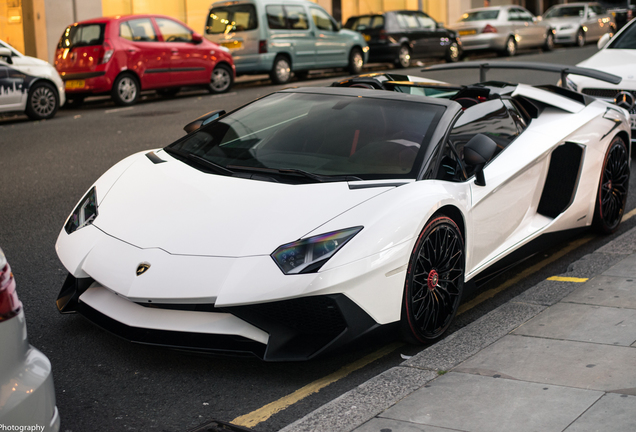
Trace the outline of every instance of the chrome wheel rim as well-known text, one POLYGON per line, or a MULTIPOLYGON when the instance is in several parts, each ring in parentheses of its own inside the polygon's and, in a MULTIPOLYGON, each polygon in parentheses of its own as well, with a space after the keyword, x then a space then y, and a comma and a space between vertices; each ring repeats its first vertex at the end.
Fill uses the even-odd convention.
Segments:
POLYGON ((629 182, 629 160, 625 146, 620 144, 616 144, 609 150, 603 172, 599 196, 600 211, 600 215, 605 225, 610 228, 616 227, 620 222, 622 218, 625 206, 629 182))
POLYGON ((42 117, 46 117, 50 115, 55 109, 56 105, 56 100, 55 95, 49 87, 43 85, 36 88, 31 97, 31 106, 33 110, 38 116, 42 117))
POLYGON ((509 38, 507 44, 507 51, 510 56, 513 56, 516 52, 516 45, 513 39, 511 38, 509 38))
POLYGON ((398 60, 401 66, 404 67, 408 67, 410 64, 410 55, 409 50, 407 47, 403 46, 404 47, 401 47, 399 52, 398 55, 398 60))
POLYGON ((455 314, 459 305, 463 286, 464 272, 463 242, 461 236, 456 227, 447 222, 434 223, 432 227, 425 235, 419 245, 412 262, 408 280, 407 301, 408 317, 411 328, 425 339, 434 339, 438 337, 445 331, 455 314))
POLYGON ((119 96, 121 100, 127 103, 134 101, 137 95, 137 86, 133 78, 129 77, 124 77, 119 81, 117 91, 119 96))
POLYGON ((276 76, 279 82, 286 82, 290 79, 291 71, 289 64, 284 60, 280 60, 276 63, 275 70, 276 76))
POLYGON ((449 50, 449 56, 450 60, 454 62, 458 60, 459 58, 459 49, 456 43, 454 43, 450 45, 449 50))
POLYGON ((547 37, 547 40, 546 44, 549 50, 553 49, 554 45, 554 37, 552 33, 549 33, 547 37))
POLYGON ((363 59, 361 54, 357 51, 353 54, 352 63, 353 64, 356 70, 361 70, 361 69, 363 65, 363 59))
POLYGON ((231 83, 231 78, 229 73, 226 69, 222 67, 218 67, 213 71, 210 85, 215 92, 222 92, 228 89, 231 83))
POLYGON ((577 34, 577 44, 580 48, 581 47, 585 45, 585 37, 583 32, 581 31, 580 30, 577 34))

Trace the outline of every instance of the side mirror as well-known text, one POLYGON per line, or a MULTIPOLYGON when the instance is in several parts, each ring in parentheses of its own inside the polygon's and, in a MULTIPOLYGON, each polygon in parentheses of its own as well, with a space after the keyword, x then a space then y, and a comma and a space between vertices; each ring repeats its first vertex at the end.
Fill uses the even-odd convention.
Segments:
POLYGON ((0 58, 4 59, 8 64, 12 64, 12 52, 8 48, 0 47, 0 58))
POLYGON ((436 28, 441 29, 445 28, 444 23, 442 22, 436 22, 436 28))
POLYGON ((203 40, 203 37, 200 35, 196 33, 193 33, 192 36, 192 43, 196 44, 200 44, 203 40))
POLYGON ((475 174, 476 177, 475 184, 479 186, 485 186, 486 184, 483 169, 484 165, 491 160, 497 148, 497 144, 490 138, 482 134, 477 134, 467 142, 464 148, 464 162, 468 165, 475 166, 476 169, 475 174))
POLYGON ((610 40, 612 36, 608 33, 605 33, 599 40, 597 43, 597 46, 599 50, 602 49, 607 45, 610 40))
POLYGON ((187 124, 184 129, 188 134, 195 131, 199 129, 203 126, 219 118, 225 114, 225 110, 217 110, 208 113, 187 124))

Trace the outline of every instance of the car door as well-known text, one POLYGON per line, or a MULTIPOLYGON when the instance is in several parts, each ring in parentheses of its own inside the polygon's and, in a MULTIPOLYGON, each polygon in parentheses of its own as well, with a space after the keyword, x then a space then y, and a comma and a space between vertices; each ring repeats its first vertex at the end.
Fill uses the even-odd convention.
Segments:
POLYGON ((523 229, 528 214, 536 197, 543 171, 543 166, 535 165, 527 166, 527 161, 517 157, 514 152, 504 151, 519 135, 519 129, 506 107, 499 98, 477 104, 465 110, 452 129, 449 138, 458 155, 462 155, 465 144, 476 134, 483 134, 494 140, 498 148, 494 158, 484 168, 486 186, 478 186, 471 180, 476 168, 464 165, 470 186, 472 195, 470 242, 473 246, 468 258, 467 269, 479 270, 489 263, 492 259, 518 242, 518 238, 523 229))
POLYGON ((2 60, 0 60, 0 111, 22 110, 25 97, 26 89, 24 89, 25 79, 25 75, 22 73, 12 68, 2 60))
POLYGON ((543 27, 539 27, 533 18, 532 14, 525 10, 520 8, 515 9, 516 17, 516 31, 519 37, 517 41, 518 45, 520 48, 537 46, 541 44, 543 36, 543 27))
POLYGON ((443 57, 450 41, 448 39, 446 30, 442 28, 438 29, 436 21, 423 12, 416 12, 415 16, 419 24, 418 39, 422 40, 422 45, 424 46, 425 50, 423 54, 424 57, 443 57))
POLYGON ((167 46, 158 39, 155 28, 150 18, 137 18, 120 22, 119 36, 126 53, 128 68, 137 71, 141 81, 141 85, 142 89, 149 89, 170 86, 170 54, 167 46))
POLYGON ((193 41, 192 31, 183 25, 171 19, 156 17, 154 20, 157 26, 158 31, 163 41, 170 53, 170 80, 171 84, 180 85, 190 85, 210 82, 212 64, 209 58, 210 53, 203 50, 193 41))
POLYGON ((343 66, 348 64, 348 40, 340 34, 338 29, 335 23, 332 19, 324 10, 313 7, 310 7, 310 12, 313 24, 315 27, 316 65, 323 67, 336 66, 343 66))
POLYGON ((276 52, 290 52, 291 47, 292 63, 293 70, 305 69, 309 69, 316 66, 316 38, 315 31, 311 28, 309 19, 305 7, 301 5, 284 5, 284 9, 287 22, 287 29, 283 30, 271 30, 271 44, 276 52))
POLYGON ((415 14, 409 11, 399 11, 401 12, 396 12, 395 17, 406 38, 408 38, 412 53, 412 57, 425 57, 428 49, 429 42, 426 34, 422 33, 419 23, 415 14))

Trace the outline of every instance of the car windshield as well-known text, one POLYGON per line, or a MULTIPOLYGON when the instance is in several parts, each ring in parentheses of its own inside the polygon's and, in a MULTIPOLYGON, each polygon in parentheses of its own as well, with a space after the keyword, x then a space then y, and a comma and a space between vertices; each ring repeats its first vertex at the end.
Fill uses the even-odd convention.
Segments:
POLYGON ((185 161, 209 162, 214 171, 229 175, 247 171, 273 174, 277 181, 286 181, 291 174, 297 177, 301 170, 306 181, 314 181, 333 177, 353 176, 363 179, 416 178, 431 136, 445 108, 438 105, 382 98, 282 92, 258 100, 203 127, 166 148, 168 152, 185 161))
POLYGON ((636 49, 636 25, 632 24, 613 39, 608 47, 610 49, 636 49))
POLYGON ((71 48, 83 46, 91 46, 103 44, 105 23, 101 23, 99 24, 83 24, 73 25, 66 28, 58 44, 58 48, 64 49, 65 48, 71 48))
POLYGON ((257 14, 254 5, 250 4, 239 4, 235 5, 216 7, 211 9, 207 18, 205 29, 206 34, 217 34, 233 32, 239 32, 253 30, 258 27, 257 14))
POLYGON ((584 17, 584 6, 567 6, 565 7, 558 7, 550 9, 544 16, 546 18, 573 17, 584 17))
POLYGON ((493 10, 485 10, 471 11, 463 14, 459 20, 459 22, 465 22, 485 20, 497 20, 499 13, 498 8, 493 10))

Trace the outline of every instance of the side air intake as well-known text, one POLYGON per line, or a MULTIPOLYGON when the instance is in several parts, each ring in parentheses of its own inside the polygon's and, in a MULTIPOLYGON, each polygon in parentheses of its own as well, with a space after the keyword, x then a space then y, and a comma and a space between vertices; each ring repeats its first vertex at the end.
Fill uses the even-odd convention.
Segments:
POLYGON ((574 143, 567 142, 556 148, 551 155, 551 159, 547 177, 539 204, 538 209, 538 213, 548 217, 555 218, 567 209, 573 201, 579 180, 584 151, 583 147, 574 143))

